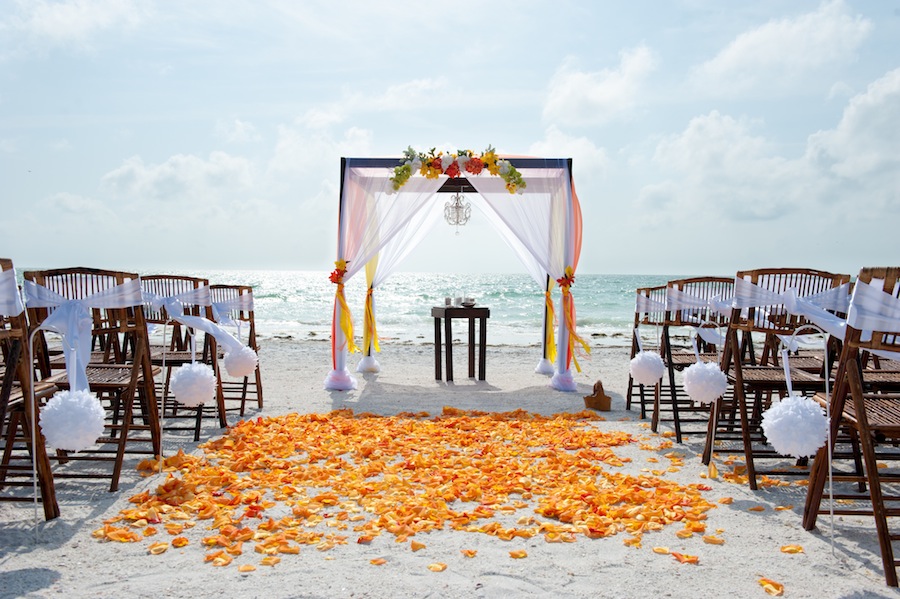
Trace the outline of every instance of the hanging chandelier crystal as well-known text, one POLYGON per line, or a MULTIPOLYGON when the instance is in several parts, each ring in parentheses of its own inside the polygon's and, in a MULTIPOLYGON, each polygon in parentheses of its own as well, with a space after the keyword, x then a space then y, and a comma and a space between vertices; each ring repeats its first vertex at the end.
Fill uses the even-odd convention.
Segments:
POLYGON ((444 212, 445 221, 452 226, 456 226, 457 230, 456 234, 459 234, 458 227, 466 224, 471 216, 471 206, 462 193, 452 194, 451 200, 445 203, 444 212))

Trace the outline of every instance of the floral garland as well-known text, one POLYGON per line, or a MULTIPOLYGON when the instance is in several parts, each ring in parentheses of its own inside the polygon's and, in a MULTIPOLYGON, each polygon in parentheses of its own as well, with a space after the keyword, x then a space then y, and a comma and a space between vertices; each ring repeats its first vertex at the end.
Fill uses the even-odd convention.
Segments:
POLYGON ((394 175, 391 179, 395 191, 399 190, 415 172, 430 179, 436 179, 442 174, 452 178, 461 176, 466 173, 476 175, 486 169, 491 175, 500 176, 506 183, 507 190, 512 194, 518 192, 527 186, 521 174, 508 160, 499 159, 494 148, 490 145, 480 156, 470 150, 459 150, 455 153, 438 152, 434 147, 426 153, 418 153, 410 146, 403 153, 400 165, 394 168, 394 175))

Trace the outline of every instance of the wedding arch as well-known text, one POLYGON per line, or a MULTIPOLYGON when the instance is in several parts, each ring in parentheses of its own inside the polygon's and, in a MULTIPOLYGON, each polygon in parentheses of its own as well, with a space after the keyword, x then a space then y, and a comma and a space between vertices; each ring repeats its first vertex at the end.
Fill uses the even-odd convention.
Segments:
POLYGON ((380 368, 373 352, 379 352, 375 311, 377 290, 445 212, 441 194, 462 193, 480 209, 517 256, 545 296, 543 323, 542 355, 535 372, 551 375, 551 387, 570 392, 578 388, 570 371, 573 361, 577 370, 576 345, 588 352, 588 346, 576 333, 574 300, 571 292, 581 248, 582 230, 581 212, 572 177, 572 160, 528 157, 499 157, 491 146, 481 155, 469 151, 417 153, 410 147, 401 158, 342 158, 336 268, 329 277, 336 286, 332 330, 332 369, 325 379, 326 390, 354 390, 358 384, 347 368, 347 354, 360 350, 364 356, 358 365, 357 372, 377 372, 380 368), (367 290, 361 348, 356 345, 352 317, 344 295, 344 282, 364 270, 367 290), (552 291, 559 285, 559 311, 554 306, 552 291))

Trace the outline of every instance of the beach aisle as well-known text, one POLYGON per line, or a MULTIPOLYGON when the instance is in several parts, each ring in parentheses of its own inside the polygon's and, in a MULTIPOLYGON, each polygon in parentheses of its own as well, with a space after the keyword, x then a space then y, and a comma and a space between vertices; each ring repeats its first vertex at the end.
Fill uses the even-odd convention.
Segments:
MULTIPOLYGON (((613 411, 601 414, 606 420, 589 424, 603 432, 623 431, 634 441, 610 449, 623 465, 605 462, 598 465, 613 476, 653 477, 695 490, 712 507, 687 538, 683 521, 637 536, 623 532, 604 538, 546 536, 544 531, 531 537, 495 535, 453 530, 449 527, 403 538, 386 533, 358 542, 366 534, 353 531, 354 514, 338 516, 344 505, 335 504, 317 514, 323 519, 314 529, 327 538, 346 537, 332 546, 300 545, 299 552, 268 555, 254 551, 264 538, 248 539, 229 565, 217 567, 203 558, 223 550, 201 540, 217 536, 209 520, 196 519, 196 526, 179 532, 189 543, 154 556, 147 550, 153 542, 173 542, 163 523, 145 523, 131 530, 144 535, 148 526, 159 531, 136 543, 102 542, 91 533, 134 505, 128 499, 145 491, 154 492, 166 476, 140 478, 132 462, 123 475, 120 492, 109 494, 103 482, 58 481, 61 518, 40 525, 37 543, 32 525, 33 511, 29 504, 0 503, 0 596, 9 597, 398 597, 768 597, 763 578, 782 585, 784 597, 898 597, 900 593, 885 586, 872 518, 837 518, 834 555, 828 537, 828 517, 819 518, 820 531, 807 533, 800 523, 806 487, 794 485, 751 491, 747 485, 709 479, 699 457, 702 439, 694 435, 684 446, 673 445, 669 436, 652 434, 637 410, 624 411, 628 371, 628 348, 601 348, 582 364, 578 393, 559 393, 547 387, 548 379, 533 372, 539 357, 537 348, 488 347, 486 382, 463 378, 464 352, 456 349, 457 381, 451 384, 434 381, 434 349, 428 345, 383 345, 380 374, 356 374, 360 388, 352 392, 324 392, 322 384, 330 366, 329 343, 266 338, 261 351, 266 407, 247 411, 247 420, 290 414, 322 414, 341 409, 385 415, 422 411, 439 416, 446 405, 459 410, 505 412, 519 409, 545 415, 580 412, 595 380, 600 378, 613 399, 613 411), (278 556, 274 566, 262 565, 264 558, 278 556), (253 564, 256 570, 242 573, 237 566, 253 564), (342 517, 352 525, 340 529, 342 517)), ((559 523, 535 512, 541 494, 536 493, 513 513, 496 515, 504 527, 524 529, 536 522, 559 523)), ((180 450, 199 457, 204 452, 180 433, 168 433, 163 444, 168 456, 180 450)), ((235 526, 256 529, 266 519, 254 519, 248 508, 235 510, 235 515, 250 513, 235 526)), ((219 438, 223 432, 206 420, 203 441, 219 438)), ((474 512, 479 503, 453 501, 454 510, 474 512)))

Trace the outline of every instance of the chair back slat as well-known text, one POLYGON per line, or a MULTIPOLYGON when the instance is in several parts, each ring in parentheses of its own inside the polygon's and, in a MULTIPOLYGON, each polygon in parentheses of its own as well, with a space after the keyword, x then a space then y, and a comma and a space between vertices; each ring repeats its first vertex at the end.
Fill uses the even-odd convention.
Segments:
MULTIPOLYGON (((726 277, 696 277, 669 281, 667 286, 678 290, 685 294, 708 301, 715 299, 730 302, 734 294, 734 279, 726 277)), ((722 313, 714 310, 708 305, 704 307, 685 307, 674 310, 667 306, 665 324, 672 326, 698 326, 702 323, 710 323, 722 326, 727 325, 730 312, 722 313)))
MULTIPOLYGON (((775 268, 777 269, 759 269, 737 272, 735 279, 742 279, 770 292, 782 294, 791 288, 800 298, 828 291, 850 281, 849 274, 837 274, 819 270, 805 269, 775 268)), ((736 308, 732 312, 730 326, 743 331, 782 334, 790 334, 808 322, 806 318, 788 312, 783 302, 774 303, 746 308, 742 311, 736 308)))

